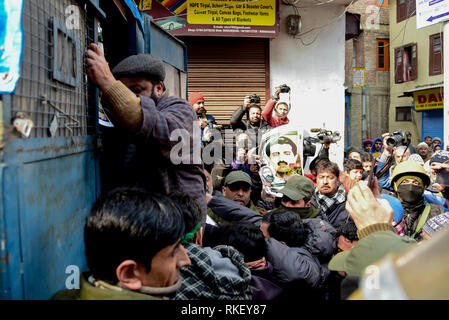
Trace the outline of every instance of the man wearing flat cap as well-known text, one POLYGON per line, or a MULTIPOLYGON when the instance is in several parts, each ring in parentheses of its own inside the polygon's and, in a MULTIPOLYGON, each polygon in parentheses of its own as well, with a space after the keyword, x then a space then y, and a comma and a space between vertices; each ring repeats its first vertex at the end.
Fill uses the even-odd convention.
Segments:
POLYGON ((193 153, 193 146, 195 142, 192 138, 193 127, 198 125, 195 112, 186 100, 164 94, 164 85, 165 71, 163 62, 157 58, 148 54, 140 54, 127 57, 116 65, 111 71, 102 51, 96 44, 91 44, 86 55, 87 72, 93 84, 99 88, 102 94, 101 104, 114 126, 109 135, 105 137, 105 147, 110 149, 103 161, 106 165, 102 171, 107 171, 109 180, 105 191, 120 185, 137 186, 142 187, 150 191, 165 194, 169 194, 175 191, 181 191, 189 194, 197 200, 203 211, 204 221, 206 212, 205 185, 206 181, 201 160, 196 165, 193 153), (183 163, 175 165, 171 160, 171 152, 173 147, 179 143, 178 139, 172 141, 170 137, 173 131, 178 129, 190 134, 190 164, 183 163))
POLYGON ((295 175, 290 178, 287 182, 284 188, 278 192, 283 195, 281 199, 281 208, 298 213, 302 219, 310 218, 314 218, 318 216, 320 210, 312 205, 311 202, 315 189, 314 183, 308 178, 304 176, 295 175))

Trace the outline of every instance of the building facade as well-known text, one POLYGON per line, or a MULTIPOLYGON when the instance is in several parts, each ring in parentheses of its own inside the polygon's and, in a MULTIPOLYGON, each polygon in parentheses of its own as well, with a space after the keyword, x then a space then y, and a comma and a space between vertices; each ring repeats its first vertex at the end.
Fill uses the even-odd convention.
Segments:
POLYGON ((360 0, 348 6, 347 21, 347 29, 356 24, 352 33, 347 32, 347 38, 345 48, 345 80, 346 92, 345 125, 346 147, 353 146, 362 149, 362 140, 378 137, 389 129, 388 124, 389 92, 390 83, 389 42, 389 2, 379 4, 379 0, 360 0))
POLYGON ((390 82, 391 86, 389 116, 389 124, 390 132, 399 129, 408 130, 412 135, 412 143, 416 145, 427 136, 443 138, 443 24, 439 23, 423 28, 417 29, 416 20, 416 2, 411 0, 395 0, 390 2, 390 63, 392 67, 390 71, 390 82))
MULTIPOLYGON (((222 124, 227 124, 232 113, 243 102, 245 95, 260 94, 262 106, 274 92, 274 87, 287 83, 291 88, 291 94, 286 98, 291 102, 290 122, 306 130, 313 128, 324 128, 339 131, 343 138, 336 144, 332 145, 330 153, 331 160, 342 163, 344 146, 345 74, 344 64, 345 44, 345 12, 350 0, 337 0, 324 4, 309 0, 299 2, 295 0, 252 1, 251 6, 276 7, 276 18, 275 33, 270 33, 266 30, 254 35, 223 33, 229 26, 223 25, 219 26, 209 25, 202 27, 200 32, 208 31, 208 35, 194 34, 191 29, 198 30, 198 23, 191 28, 186 27, 180 21, 180 29, 170 31, 186 44, 188 52, 188 91, 201 91, 206 98, 206 109, 222 124), (209 33, 214 29, 214 35, 209 33)), ((145 12, 159 20, 155 11, 159 5, 153 1, 153 10, 145 12)), ((186 14, 188 23, 190 18, 188 6, 186 14)), ((189 7, 196 1, 188 1, 189 7)), ((240 31, 248 26, 239 26, 240 31)))

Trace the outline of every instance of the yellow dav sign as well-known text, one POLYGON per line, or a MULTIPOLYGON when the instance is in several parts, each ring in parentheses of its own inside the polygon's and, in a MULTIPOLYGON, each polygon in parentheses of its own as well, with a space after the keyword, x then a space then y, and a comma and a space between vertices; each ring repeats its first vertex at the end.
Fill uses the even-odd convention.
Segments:
POLYGON ((203 24, 226 25, 241 25, 264 26, 274 26, 276 18, 276 0, 261 0, 257 1, 249 0, 187 0, 187 20, 189 24, 203 24))

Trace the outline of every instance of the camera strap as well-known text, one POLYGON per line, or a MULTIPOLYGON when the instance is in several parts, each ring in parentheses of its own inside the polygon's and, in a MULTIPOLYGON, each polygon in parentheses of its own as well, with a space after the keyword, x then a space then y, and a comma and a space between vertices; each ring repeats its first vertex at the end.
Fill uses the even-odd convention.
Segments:
POLYGON ((382 176, 389 170, 393 163, 393 156, 390 156, 387 162, 383 165, 379 171, 375 174, 378 179, 382 176))

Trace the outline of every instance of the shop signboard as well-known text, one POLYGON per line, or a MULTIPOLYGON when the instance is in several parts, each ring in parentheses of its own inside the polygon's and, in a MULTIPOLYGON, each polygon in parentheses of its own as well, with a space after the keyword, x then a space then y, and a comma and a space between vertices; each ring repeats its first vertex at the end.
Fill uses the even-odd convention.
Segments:
POLYGON ((156 23, 164 29, 176 36, 211 36, 242 37, 255 37, 274 38, 278 36, 279 30, 279 4, 277 0, 185 0, 174 1, 170 0, 164 0, 160 1, 152 1, 151 10, 142 10, 143 13, 149 14, 156 23))
POLYGON ((443 96, 444 98, 443 88, 438 88, 434 89, 431 89, 419 91, 416 91, 413 93, 415 110, 418 111, 422 111, 434 109, 443 109, 444 105, 443 96))

